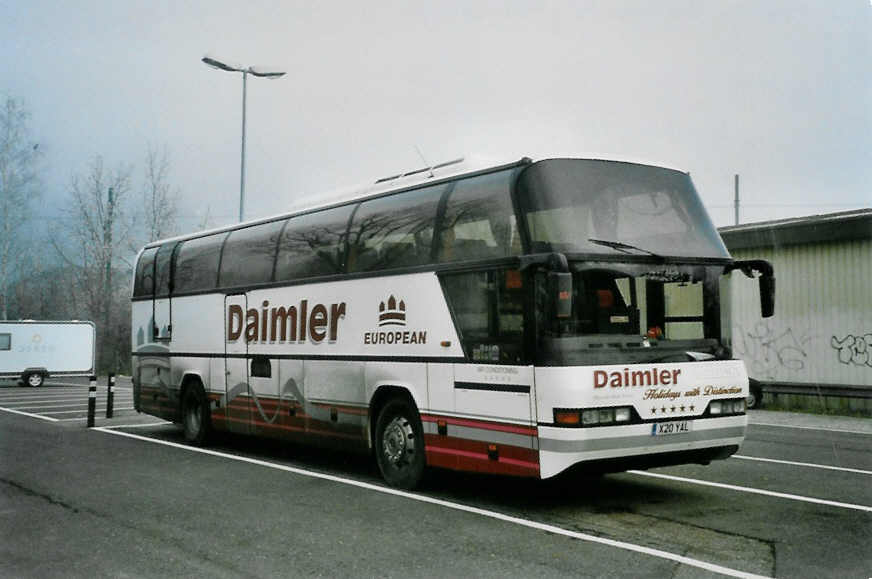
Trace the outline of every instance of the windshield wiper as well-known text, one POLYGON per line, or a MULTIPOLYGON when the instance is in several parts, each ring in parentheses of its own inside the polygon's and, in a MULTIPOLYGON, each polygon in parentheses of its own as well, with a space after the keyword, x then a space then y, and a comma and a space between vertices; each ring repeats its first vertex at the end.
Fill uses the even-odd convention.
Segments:
POLYGON ((652 256, 663 259, 662 256, 649 250, 621 242, 615 241, 588 238, 588 241, 595 244, 605 246, 629 254, 630 252, 625 250, 630 249, 646 253, 652 256))

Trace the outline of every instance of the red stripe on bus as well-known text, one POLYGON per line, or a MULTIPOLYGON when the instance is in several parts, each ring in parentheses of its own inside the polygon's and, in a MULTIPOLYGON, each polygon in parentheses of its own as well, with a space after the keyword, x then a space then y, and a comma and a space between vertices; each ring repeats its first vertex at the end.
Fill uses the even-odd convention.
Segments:
POLYGON ((485 454, 447 448, 441 448, 426 446, 426 452, 428 465, 456 470, 460 470, 496 474, 535 477, 539 476, 539 464, 521 461, 501 457, 497 460, 492 460, 485 454))
POLYGON ((509 445, 497 444, 498 460, 491 459, 488 454, 488 446, 493 443, 427 434, 425 434, 425 449, 428 465, 452 469, 522 476, 539 476, 538 451, 509 445))

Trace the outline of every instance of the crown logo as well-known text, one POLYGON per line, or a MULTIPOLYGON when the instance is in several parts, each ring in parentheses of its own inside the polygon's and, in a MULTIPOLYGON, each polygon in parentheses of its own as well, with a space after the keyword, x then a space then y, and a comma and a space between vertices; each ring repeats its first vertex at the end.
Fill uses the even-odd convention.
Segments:
POLYGON ((387 301, 387 306, 384 301, 380 303, 379 310, 379 326, 394 325, 399 325, 404 326, 406 323, 406 307, 404 301, 400 300, 398 304, 395 297, 392 294, 387 301))

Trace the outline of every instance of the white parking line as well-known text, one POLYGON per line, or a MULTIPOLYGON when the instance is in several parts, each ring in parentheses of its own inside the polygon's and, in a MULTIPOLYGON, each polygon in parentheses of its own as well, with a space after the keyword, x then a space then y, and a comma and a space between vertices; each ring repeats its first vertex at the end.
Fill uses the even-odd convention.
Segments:
POLYGON ((37 414, 33 414, 29 413, 2 407, 0 407, 0 411, 36 418, 49 421, 57 421, 57 419, 37 414))
POLYGON ((636 475, 669 480, 726 489, 736 491, 769 496, 836 507, 868 512, 872 512, 872 507, 868 506, 846 503, 791 494, 726 484, 702 480, 650 472, 633 470, 626 471, 636 475))
POLYGON ((732 577, 745 578, 759 578, 764 576, 753 574, 660 550, 573 531, 492 511, 364 482, 250 458, 147 437, 116 430, 112 427, 98 427, 93 430, 167 446, 189 451, 270 468, 304 476, 321 479, 430 504, 465 512, 525 527, 592 543, 596 543, 672 561, 732 577))
POLYGON ((872 432, 854 430, 816 427, 792 425, 769 423, 750 422, 748 426, 761 426, 772 427, 787 428, 819 431, 832 432, 867 435, 872 435, 872 432))
POLYGON ((75 396, 87 398, 89 392, 85 391, 81 393, 68 392, 46 395, 20 396, 22 395, 4 397, 0 397, 0 403, 27 401, 53 400, 73 397, 75 396))
MULTIPOLYGON (((82 398, 80 398, 65 400, 59 400, 54 403, 46 402, 38 405, 22 406, 10 406, 17 409, 27 410, 43 408, 62 407, 73 406, 77 404, 83 404, 87 405, 88 400, 87 396, 82 398)), ((124 399, 123 402, 133 402, 129 399, 124 399)), ((114 402, 121 402, 121 400, 115 399, 114 402)), ((103 401, 100 397, 98 400, 103 401)), ((5 401, 4 404, 9 405, 5 401)), ((14 404, 22 404, 21 402, 14 404)))
POLYGON ((800 462, 782 460, 748 456, 740 455, 734 455, 730 458, 735 458, 739 459, 757 461, 805 467, 855 473, 867 475, 872 475, 872 471, 842 467, 838 467, 834 466, 800 462))

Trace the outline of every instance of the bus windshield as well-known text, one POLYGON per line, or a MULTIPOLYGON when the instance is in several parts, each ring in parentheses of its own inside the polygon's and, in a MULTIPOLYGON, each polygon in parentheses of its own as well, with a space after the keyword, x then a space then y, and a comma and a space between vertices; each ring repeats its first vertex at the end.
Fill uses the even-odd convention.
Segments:
POLYGON ((664 168, 613 161, 566 159, 553 159, 535 163, 521 173, 517 187, 518 204, 530 233, 532 253, 551 252, 597 254, 616 256, 623 254, 726 259, 730 257, 702 204, 688 174, 664 168))
POLYGON ((723 266, 658 266, 624 263, 572 262, 570 266, 573 280, 571 316, 559 319, 549 309, 554 303, 548 299, 548 275, 545 271, 536 273, 537 363, 547 365, 608 364, 697 361, 728 357, 723 344, 719 289, 719 281, 723 266))

